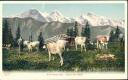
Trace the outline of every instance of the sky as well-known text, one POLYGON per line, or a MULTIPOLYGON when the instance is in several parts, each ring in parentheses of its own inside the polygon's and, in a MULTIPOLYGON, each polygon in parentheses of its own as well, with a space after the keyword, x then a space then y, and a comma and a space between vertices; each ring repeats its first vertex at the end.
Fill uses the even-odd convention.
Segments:
POLYGON ((125 11, 124 4, 122 3, 110 3, 104 4, 106 3, 90 4, 89 3, 83 4, 78 3, 76 4, 77 3, 67 4, 50 4, 46 3, 48 4, 3 4, 3 14, 4 18, 6 16, 10 16, 22 13, 30 9, 36 9, 42 12, 48 12, 48 13, 52 12, 56 10, 60 11, 63 15, 69 17, 73 17, 80 16, 82 14, 90 12, 95 14, 97 15, 104 16, 114 19, 124 19, 125 16, 124 11, 125 11))

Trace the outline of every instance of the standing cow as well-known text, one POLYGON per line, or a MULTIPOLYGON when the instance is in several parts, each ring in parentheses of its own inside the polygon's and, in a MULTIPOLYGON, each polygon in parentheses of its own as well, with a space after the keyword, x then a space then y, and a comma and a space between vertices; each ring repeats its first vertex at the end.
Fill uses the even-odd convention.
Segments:
POLYGON ((86 37, 81 37, 77 36, 75 39, 75 46, 77 51, 77 46, 80 45, 81 47, 81 53, 83 49, 86 51, 85 43, 86 41, 86 37))
POLYGON ((108 49, 108 47, 107 44, 108 46, 109 36, 101 35, 99 36, 97 36, 97 48, 102 49, 108 49))
POLYGON ((64 49, 66 45, 67 41, 65 40, 58 40, 55 42, 50 42, 46 44, 46 47, 48 51, 49 57, 49 62, 51 59, 51 55, 54 54, 58 54, 60 58, 60 63, 62 67, 63 63, 63 59, 62 55, 64 51, 64 49))

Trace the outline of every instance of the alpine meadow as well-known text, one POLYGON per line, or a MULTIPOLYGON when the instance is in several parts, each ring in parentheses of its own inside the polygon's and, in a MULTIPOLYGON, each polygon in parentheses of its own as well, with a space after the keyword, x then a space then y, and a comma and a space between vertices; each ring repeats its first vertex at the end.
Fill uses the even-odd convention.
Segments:
MULTIPOLYGON (((83 11, 87 13, 82 13, 77 7, 76 9, 77 13, 71 14, 67 8, 67 13, 64 9, 66 8, 59 9, 58 7, 50 12, 50 9, 48 4, 48 10, 46 4, 46 11, 44 11, 40 9, 32 9, 30 8, 24 11, 21 11, 21 13, 17 13, 18 7, 13 11, 17 14, 15 15, 9 15, 3 16, 2 35, 2 48, 3 52, 2 56, 3 62, 3 70, 6 71, 61 71, 84 72, 124 72, 125 70, 125 28, 128 27, 124 25, 126 20, 122 19, 114 19, 106 11, 107 18, 103 13, 103 17, 98 11, 97 7, 93 6, 96 11, 88 12, 88 9, 84 9, 84 5, 83 7, 83 11)), ((80 7, 77 4, 75 6, 80 7)), ((6 10, 8 10, 12 7, 10 7, 6 10)), ((110 13, 112 14, 112 10, 110 13)), ((92 6, 93 4, 89 5, 92 6)))

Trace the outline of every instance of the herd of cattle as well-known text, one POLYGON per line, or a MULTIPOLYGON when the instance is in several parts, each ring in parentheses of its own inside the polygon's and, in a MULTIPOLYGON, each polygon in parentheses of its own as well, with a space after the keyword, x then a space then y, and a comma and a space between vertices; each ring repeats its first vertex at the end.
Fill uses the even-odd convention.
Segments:
MULTIPOLYGON (((79 44, 81 47, 81 53, 83 50, 86 51, 86 44, 87 38, 85 37, 78 36, 74 38, 68 37, 68 36, 62 39, 58 39, 58 40, 45 43, 44 46, 41 47, 44 48, 48 51, 49 58, 49 62, 51 59, 51 55, 54 54, 58 54, 60 58, 60 63, 62 67, 63 63, 63 59, 62 55, 65 50, 69 50, 69 47, 73 44, 75 45, 76 51, 79 44)), ((107 49, 107 46, 109 38, 108 36, 105 36, 101 35, 103 36, 98 36, 97 38, 97 42, 96 44, 97 48, 101 49, 105 49, 103 48, 107 49)), ((29 52, 32 52, 33 49, 37 49, 38 52, 39 46, 39 41, 31 41, 33 42, 27 41, 23 41, 23 45, 27 48, 29 52)), ((20 38, 18 39, 19 47, 22 40, 22 38, 20 38)), ((92 42, 89 43, 93 44, 92 42)), ((54 57, 53 58, 54 60, 54 57)))

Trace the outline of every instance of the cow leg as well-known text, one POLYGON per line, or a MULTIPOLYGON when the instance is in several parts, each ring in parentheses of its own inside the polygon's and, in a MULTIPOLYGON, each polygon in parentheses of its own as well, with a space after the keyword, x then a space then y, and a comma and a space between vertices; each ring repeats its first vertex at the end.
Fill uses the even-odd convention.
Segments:
POLYGON ((81 45, 81 53, 83 49, 83 45, 81 45))
POLYGON ((98 48, 101 49, 101 44, 98 44, 98 48))
POLYGON ((77 49, 77 44, 75 45, 76 47, 76 51, 77 49))
POLYGON ((83 48, 84 47, 85 52, 86 52, 86 48, 84 44, 83 48))
POLYGON ((102 48, 103 49, 105 49, 105 43, 103 43, 102 48))
POLYGON ((52 57, 52 60, 54 60, 54 54, 52 57))
POLYGON ((100 49, 103 49, 103 43, 100 45, 100 49))
POLYGON ((106 45, 106 49, 108 49, 107 43, 104 45, 106 45))
POLYGON ((32 49, 31 47, 31 51, 32 53, 32 49))
POLYGON ((97 50, 99 48, 99 44, 97 40, 97 50))
POLYGON ((65 47, 64 45, 64 49, 65 51, 65 47))
POLYGON ((29 49, 29 52, 31 52, 31 49, 29 49))
POLYGON ((63 64, 63 60, 61 52, 59 55, 60 57, 60 63, 62 67, 63 64))
POLYGON ((49 55, 49 61, 51 61, 51 53, 49 52, 48 51, 49 55))
POLYGON ((36 47, 37 52, 39 52, 39 49, 40 48, 36 47))

